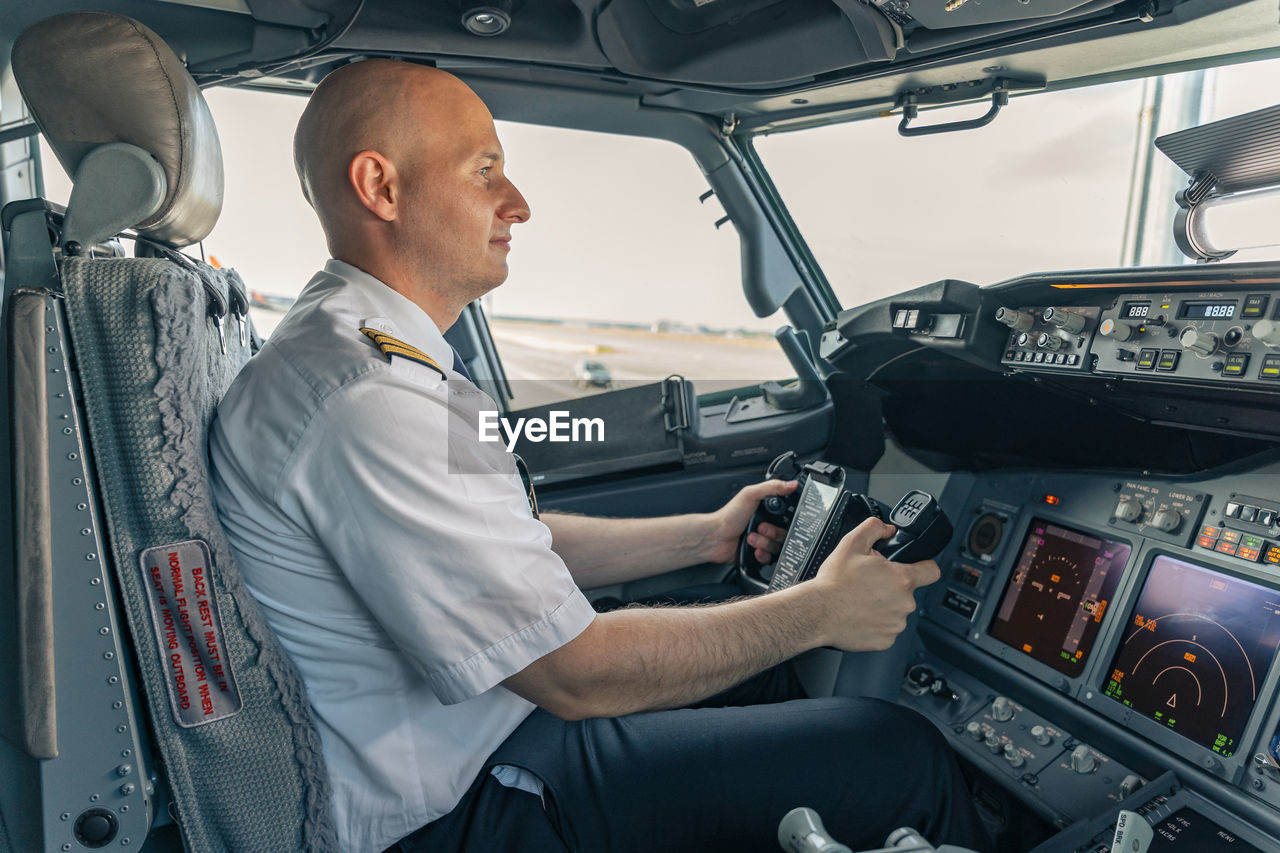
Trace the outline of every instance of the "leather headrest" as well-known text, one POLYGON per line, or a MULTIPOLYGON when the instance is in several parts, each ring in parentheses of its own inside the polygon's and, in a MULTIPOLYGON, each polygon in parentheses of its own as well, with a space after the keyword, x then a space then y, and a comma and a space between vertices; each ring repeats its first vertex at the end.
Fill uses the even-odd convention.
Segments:
POLYGON ((198 242, 213 229, 222 207, 223 174, 220 148, 214 122, 202 94, 176 55, 155 33, 135 20, 110 13, 77 12, 54 16, 34 24, 17 38, 12 51, 13 72, 35 121, 64 168, 74 178, 84 157, 98 147, 112 143, 128 143, 144 150, 157 160, 168 184, 157 212, 134 225, 143 236, 178 247, 198 242))

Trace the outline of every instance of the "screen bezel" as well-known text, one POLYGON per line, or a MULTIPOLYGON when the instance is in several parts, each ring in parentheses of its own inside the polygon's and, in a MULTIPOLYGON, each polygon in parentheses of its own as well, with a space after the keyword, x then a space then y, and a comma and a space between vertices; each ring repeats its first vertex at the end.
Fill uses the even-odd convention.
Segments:
POLYGON ((1010 537, 999 568, 985 597, 986 611, 980 616, 980 626, 976 626, 973 641, 978 647, 1027 674, 1060 690, 1074 694, 1086 686, 1096 665, 1097 656, 1117 624, 1116 609, 1126 604, 1137 547, 1131 537, 1113 529, 1102 529, 1050 510, 1047 505, 1036 505, 1023 510, 1013 528, 1016 534, 1010 537), (1023 549, 1032 524, 1035 519, 1080 532, 1100 539, 1121 542, 1130 548, 1129 555, 1089 656, 1078 675, 1067 675, 994 637, 990 631, 1006 589, 1023 549))
MULTIPOLYGON (((1253 755, 1255 743, 1273 702, 1277 683, 1280 679, 1280 654, 1276 655, 1262 678, 1257 701, 1238 740, 1238 747, 1234 755, 1228 758, 1106 695, 1103 690, 1123 632, 1116 629, 1094 649, 1103 663, 1091 668, 1094 677, 1080 698, 1093 710, 1170 751, 1183 756, 1204 770, 1232 782, 1236 782, 1253 755)), ((1206 570, 1280 591, 1280 585, 1272 578, 1240 571, 1234 567, 1200 554, 1152 544, 1142 552, 1140 564, 1122 601, 1117 597, 1121 615, 1113 625, 1127 625, 1156 558, 1162 556, 1191 564, 1206 570)))

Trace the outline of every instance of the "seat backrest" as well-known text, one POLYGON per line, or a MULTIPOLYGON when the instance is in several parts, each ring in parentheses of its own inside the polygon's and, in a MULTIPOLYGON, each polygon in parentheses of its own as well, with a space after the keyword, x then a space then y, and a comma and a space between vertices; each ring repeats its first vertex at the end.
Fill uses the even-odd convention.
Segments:
POLYGON ((39 201, 5 208, 6 270, 3 305, 12 432, 16 604, 17 703, 0 700, 0 776, 25 782, 0 796, 0 848, 58 850, 150 843, 156 849, 273 851, 336 849, 322 754, 301 681, 245 587, 217 519, 207 483, 206 430, 219 399, 250 355, 252 336, 240 277, 179 255, 175 249, 204 238, 216 221, 221 202, 221 160, 210 114, 194 82, 165 43, 135 20, 99 13, 71 13, 40 22, 20 37, 13 50, 14 73, 35 120, 76 183, 66 215, 39 201), (143 258, 97 257, 92 247, 127 227, 137 227, 143 258))

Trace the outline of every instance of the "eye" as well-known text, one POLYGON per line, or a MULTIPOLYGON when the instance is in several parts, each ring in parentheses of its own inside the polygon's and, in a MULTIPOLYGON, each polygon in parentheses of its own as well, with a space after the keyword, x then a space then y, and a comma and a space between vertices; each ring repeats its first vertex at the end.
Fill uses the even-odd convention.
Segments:
POLYGON ((489 173, 493 167, 491 166, 485 166, 480 169, 479 173, 482 177, 487 178, 489 177, 489 173))

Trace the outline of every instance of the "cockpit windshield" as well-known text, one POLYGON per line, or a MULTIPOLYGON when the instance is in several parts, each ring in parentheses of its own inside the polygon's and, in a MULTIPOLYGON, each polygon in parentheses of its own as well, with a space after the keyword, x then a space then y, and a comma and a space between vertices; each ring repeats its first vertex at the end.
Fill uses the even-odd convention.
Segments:
MULTIPOLYGON (((988 127, 905 140, 896 133, 899 115, 755 137, 754 147, 842 305, 857 305, 947 277, 988 285, 1032 271, 1165 265, 1188 262, 1173 243, 1174 194, 1188 183, 1185 175, 1151 145, 1156 136, 1272 105, 1280 88, 1280 59, 1016 97, 988 127)), ((921 125, 966 118, 985 108, 981 103, 920 114, 921 125)), ((1280 259, 1280 246, 1237 252, 1231 262, 1280 259)))

